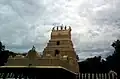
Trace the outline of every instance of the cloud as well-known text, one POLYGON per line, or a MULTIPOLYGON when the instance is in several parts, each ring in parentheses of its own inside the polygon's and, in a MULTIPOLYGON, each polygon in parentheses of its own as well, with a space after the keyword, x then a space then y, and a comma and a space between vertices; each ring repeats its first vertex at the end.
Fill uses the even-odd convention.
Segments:
POLYGON ((0 0, 0 25, 1 23, 0 30, 0 41, 1 39, 6 46, 8 50, 9 49, 16 52, 26 52, 34 45, 36 46, 37 50, 42 52, 48 41, 49 41, 50 37, 51 28, 53 27, 53 24, 59 24, 70 25, 72 28, 72 40, 74 44, 75 49, 80 58, 80 59, 84 59, 87 57, 91 57, 97 55, 101 55, 102 57, 106 57, 107 55, 112 53, 113 48, 111 47, 111 43, 118 38, 120 38, 120 29, 119 14, 120 10, 118 9, 120 1, 118 0, 110 0, 112 1, 106 0, 57 0, 59 1, 52 0, 46 1, 48 0, 11 0, 13 1, 5 0, 0 0))

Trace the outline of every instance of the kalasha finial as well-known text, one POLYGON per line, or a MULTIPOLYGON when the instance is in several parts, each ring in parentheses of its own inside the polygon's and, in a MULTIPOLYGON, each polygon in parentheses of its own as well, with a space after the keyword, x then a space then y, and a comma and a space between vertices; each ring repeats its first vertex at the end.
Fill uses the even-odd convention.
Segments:
POLYGON ((67 27, 65 25, 65 31, 67 27))
POLYGON ((61 30, 63 30, 63 24, 61 27, 61 30))
POLYGON ((33 44, 32 51, 35 51, 35 46, 33 44))
POLYGON ((58 31, 58 27, 57 25, 57 29, 58 31))
POLYGON ((71 32, 71 27, 69 25, 69 29, 71 32))
POLYGON ((52 31, 56 30, 55 29, 55 27, 53 27, 52 31))

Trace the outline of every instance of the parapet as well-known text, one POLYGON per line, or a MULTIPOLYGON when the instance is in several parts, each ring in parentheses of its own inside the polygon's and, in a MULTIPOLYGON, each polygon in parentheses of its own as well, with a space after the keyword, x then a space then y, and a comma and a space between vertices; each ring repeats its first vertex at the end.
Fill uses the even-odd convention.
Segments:
POLYGON ((69 26, 56 26, 52 28, 52 31, 64 31, 68 30, 71 31, 71 27, 69 26))
POLYGON ((71 39, 71 27, 69 26, 56 26, 52 28, 51 37, 51 39, 71 39))
POLYGON ((15 57, 9 56, 9 59, 21 59, 26 58, 24 56, 20 55, 16 55, 15 57))

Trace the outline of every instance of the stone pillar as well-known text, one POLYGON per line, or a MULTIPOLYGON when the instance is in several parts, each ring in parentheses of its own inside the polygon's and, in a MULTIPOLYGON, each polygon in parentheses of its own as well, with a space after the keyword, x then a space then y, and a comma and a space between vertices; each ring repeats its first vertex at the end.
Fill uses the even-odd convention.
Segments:
POLYGON ((110 79, 110 74, 108 74, 108 79, 110 79))
POLYGON ((105 79, 107 79, 107 74, 105 72, 104 77, 105 75, 105 79))
POLYGON ((96 79, 98 79, 98 74, 96 72, 96 79))
POLYGON ((101 74, 99 72, 99 79, 101 79, 101 74))
POLYGON ((114 79, 114 74, 112 72, 111 75, 112 79, 114 79))
POLYGON ((90 73, 88 73, 88 79, 90 79, 90 73))
POLYGON ((79 79, 80 79, 80 72, 79 74, 79 79))
POLYGON ((94 74, 92 72, 92 79, 94 79, 94 74))
POLYGON ((82 72, 81 76, 82 74, 81 78, 83 79, 84 78, 84 74, 82 72))
POLYGON ((104 74, 102 72, 102 79, 104 79, 104 74))
POLYGON ((87 75, 85 72, 85 79, 86 79, 86 75, 87 75))

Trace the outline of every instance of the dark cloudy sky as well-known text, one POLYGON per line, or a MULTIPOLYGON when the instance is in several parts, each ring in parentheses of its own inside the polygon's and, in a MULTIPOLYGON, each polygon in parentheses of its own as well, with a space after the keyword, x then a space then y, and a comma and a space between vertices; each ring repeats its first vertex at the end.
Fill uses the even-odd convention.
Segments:
POLYGON ((111 43, 118 38, 120 38, 120 4, 120 0, 0 0, 0 39, 6 46, 6 48, 11 50, 15 52, 26 52, 34 45, 35 45, 38 51, 42 52, 48 41, 50 36, 51 29, 53 26, 53 24, 59 24, 70 25, 72 28, 72 38, 76 52, 79 56, 81 60, 86 58, 89 57, 97 56, 101 55, 104 58, 109 55, 113 52, 113 48, 111 47, 111 43))

